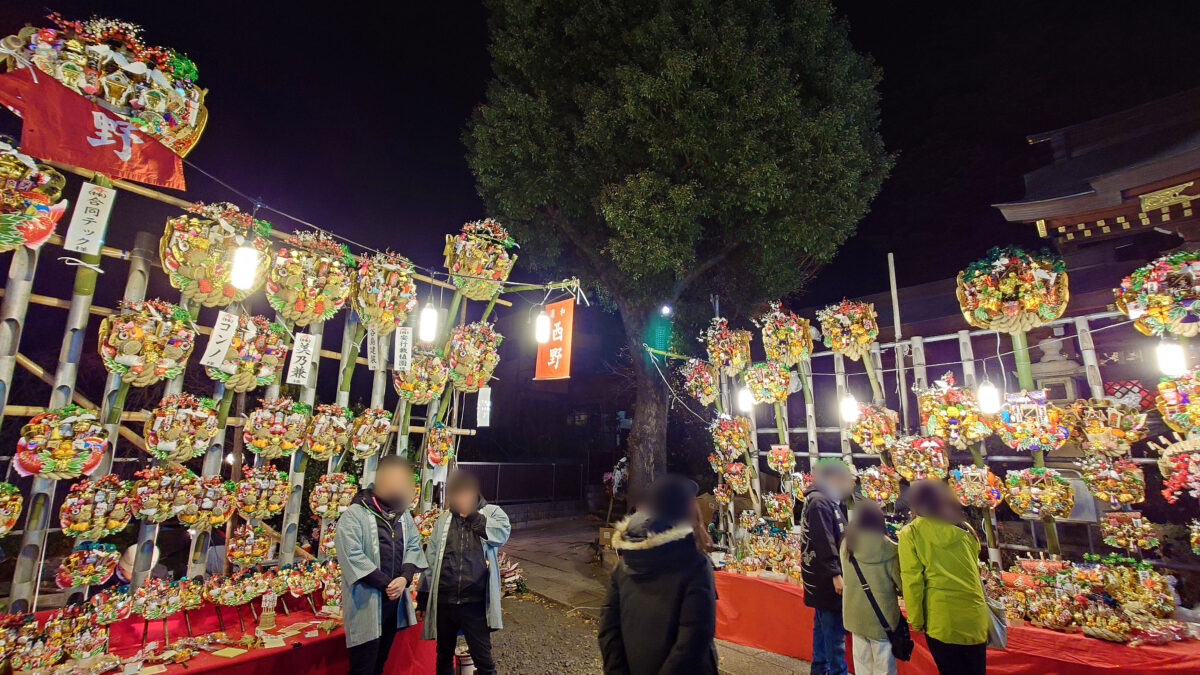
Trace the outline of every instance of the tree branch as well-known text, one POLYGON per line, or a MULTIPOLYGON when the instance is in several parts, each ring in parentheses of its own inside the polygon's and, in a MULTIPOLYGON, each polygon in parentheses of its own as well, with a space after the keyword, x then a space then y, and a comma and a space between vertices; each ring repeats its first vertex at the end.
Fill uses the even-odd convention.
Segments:
POLYGON ((675 302, 686 288, 698 278, 710 270, 714 266, 728 258, 729 255, 741 245, 742 241, 731 241, 722 250, 712 257, 700 264, 693 267, 689 273, 677 281, 670 296, 670 302, 675 302))
POLYGON ((556 202, 552 202, 543 207, 546 217, 565 234, 572 244, 587 261, 596 273, 600 280, 614 296, 621 295, 624 291, 626 279, 619 269, 612 265, 606 264, 599 254, 596 246, 585 240, 585 236, 573 226, 562 212, 561 206, 556 202))

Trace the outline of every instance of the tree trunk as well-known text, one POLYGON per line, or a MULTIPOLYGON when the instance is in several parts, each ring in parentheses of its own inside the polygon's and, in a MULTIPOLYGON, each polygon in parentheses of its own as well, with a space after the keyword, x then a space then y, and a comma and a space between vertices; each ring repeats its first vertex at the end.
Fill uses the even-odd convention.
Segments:
POLYGON ((667 392, 662 378, 642 347, 642 330, 628 330, 631 326, 627 323, 633 368, 636 376, 636 398, 633 414, 631 431, 628 440, 628 466, 630 474, 629 505, 633 506, 657 475, 663 474, 666 470, 667 392))

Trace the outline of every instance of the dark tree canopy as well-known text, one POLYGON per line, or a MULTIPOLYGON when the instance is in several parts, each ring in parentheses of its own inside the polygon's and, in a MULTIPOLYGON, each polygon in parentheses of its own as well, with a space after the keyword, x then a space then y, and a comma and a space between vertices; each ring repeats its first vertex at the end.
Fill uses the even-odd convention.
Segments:
MULTIPOLYGON (((705 0, 648 2, 644 0, 489 0, 494 77, 465 134, 469 162, 489 212, 501 220, 523 246, 522 261, 583 278, 602 290, 619 310, 632 348, 638 353, 647 318, 664 302, 692 303, 719 292, 723 304, 744 305, 796 293, 853 232, 892 164, 878 133, 878 68, 851 47, 844 27, 826 0, 705 0)), ((661 446, 662 425, 646 407, 666 400, 642 389, 657 385, 648 375, 640 386, 630 451, 637 455, 639 443, 661 446)))

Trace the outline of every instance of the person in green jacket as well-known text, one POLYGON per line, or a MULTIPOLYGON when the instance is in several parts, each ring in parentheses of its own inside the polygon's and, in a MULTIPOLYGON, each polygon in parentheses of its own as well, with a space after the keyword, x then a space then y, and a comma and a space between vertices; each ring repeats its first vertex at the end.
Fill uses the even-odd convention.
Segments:
POLYGON ((929 649, 941 675, 985 675, 989 618, 978 566, 981 547, 978 539, 966 523, 962 507, 946 483, 938 480, 922 480, 913 483, 909 490, 909 503, 916 517, 899 532, 899 555, 903 594, 909 622, 913 630, 925 632, 929 649))
POLYGON ((888 625, 889 631, 897 628, 904 619, 901 614, 898 599, 901 577, 896 544, 887 538, 887 526, 883 511, 874 501, 864 500, 856 504, 852 514, 852 519, 840 549, 841 566, 846 579, 842 596, 843 625, 852 635, 853 661, 856 675, 896 675, 897 665, 888 637, 868 599, 862 585, 865 580, 888 625), (852 560, 852 555, 862 574, 861 581, 852 560))

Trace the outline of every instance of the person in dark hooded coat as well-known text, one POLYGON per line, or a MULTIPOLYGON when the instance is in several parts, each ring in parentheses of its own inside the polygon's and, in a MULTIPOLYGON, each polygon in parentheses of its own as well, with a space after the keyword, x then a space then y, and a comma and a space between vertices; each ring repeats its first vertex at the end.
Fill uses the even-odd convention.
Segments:
POLYGON ((804 603, 814 609, 812 675, 847 675, 847 664, 845 658, 845 632, 842 619, 843 578, 839 554, 839 547, 846 528, 845 500, 852 494, 854 478, 848 465, 837 459, 827 458, 815 463, 813 484, 806 492, 800 522, 801 577, 803 581, 804 603))
POLYGON ((622 558, 611 576, 598 635, 606 675, 715 675, 718 671, 715 644, 716 598, 711 561, 697 548, 692 523, 697 487, 693 481, 677 476, 665 476, 651 487, 647 509, 634 514, 617 525, 612 544, 622 558))

